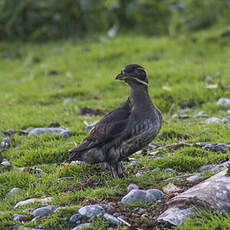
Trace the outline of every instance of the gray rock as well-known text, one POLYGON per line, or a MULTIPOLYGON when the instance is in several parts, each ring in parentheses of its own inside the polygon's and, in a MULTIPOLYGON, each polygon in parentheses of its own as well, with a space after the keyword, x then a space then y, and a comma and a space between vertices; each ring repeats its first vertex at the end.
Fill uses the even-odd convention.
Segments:
POLYGON ((223 106, 230 107, 230 99, 226 98, 221 98, 217 101, 217 105, 223 106))
POLYGON ((83 216, 90 217, 88 218, 94 217, 98 217, 103 215, 105 211, 100 205, 96 204, 97 205, 91 205, 85 206, 79 209, 79 214, 83 216))
POLYGON ((75 214, 71 216, 69 221, 71 222, 75 222, 80 223, 80 221, 82 218, 83 217, 79 214, 75 214))
POLYGON ((7 169, 13 168, 12 167, 12 166, 10 162, 5 159, 3 159, 3 162, 2 160, 1 165, 5 167, 7 169))
POLYGON ((171 168, 166 168, 165 171, 167 173, 175 173, 175 170, 171 168))
POLYGON ((119 225, 123 224, 122 223, 122 222, 118 220, 120 219, 118 219, 112 215, 108 214, 109 213, 104 213, 104 216, 103 217, 107 220, 114 224, 119 225))
POLYGON ((134 175, 137 177, 140 177, 144 175, 144 173, 142 172, 138 172, 134 175))
POLYGON ((114 207, 112 205, 108 204, 97 204, 107 211, 110 211, 114 209, 114 207))
POLYGON ((132 189, 127 195, 122 198, 121 203, 125 204, 126 203, 144 202, 150 203, 154 203, 161 197, 163 193, 161 191, 154 189, 146 190, 148 191, 137 189, 132 189))
POLYGON ((41 134, 48 133, 55 134, 59 134, 57 135, 68 137, 72 135, 72 134, 68 129, 60 128, 35 128, 31 130, 28 136, 35 136, 41 134))
POLYGON ((8 196, 17 194, 20 190, 21 192, 21 189, 16 187, 14 188, 12 188, 7 194, 8 196))
POLYGON ((223 123, 221 119, 214 117, 210 117, 212 118, 209 118, 205 120, 205 124, 218 124, 223 123))
POLYGON ((10 138, 6 137, 4 138, 3 138, 1 143, 0 146, 2 148, 6 149, 10 147, 10 142, 11 142, 10 138))
POLYGON ((32 214, 33 214, 34 217, 38 217, 36 216, 40 217, 45 216, 54 212, 57 208, 55 205, 49 205, 49 206, 38 208, 34 210, 32 214))
POLYGON ((33 198, 18 202, 15 206, 14 208, 16 209, 16 208, 21 206, 24 205, 31 204, 29 203, 39 202, 44 205, 45 204, 46 204, 52 201, 54 199, 51 197, 48 197, 44 198, 33 198))
POLYGON ((146 191, 149 193, 150 193, 155 196, 157 200, 162 199, 164 197, 164 193, 161 191, 157 189, 150 189, 146 191))
POLYGON ((76 102, 76 99, 72 98, 66 98, 63 103, 65 105, 69 103, 73 103, 76 102))
POLYGON ((179 117, 179 115, 177 114, 173 114, 172 117, 174 119, 178 119, 179 117))
POLYGON ((208 115, 203 113, 201 110, 200 112, 193 116, 191 117, 194 119, 204 118, 208 118, 208 115))
POLYGON ((206 165, 204 165, 200 167, 199 172, 210 171, 212 169, 213 169, 214 166, 210 164, 206 165))
POLYGON ((16 132, 12 129, 7 129, 4 133, 8 135, 14 135, 16 132))
POLYGON ((133 184, 129 184, 127 190, 129 192, 134 189, 139 189, 139 187, 137 185, 132 183, 133 184))
POLYGON ((28 217, 26 215, 16 214, 14 214, 12 219, 14 220, 12 221, 20 221, 20 218, 28 217))
POLYGON ((90 225, 90 223, 85 223, 81 224, 73 228, 72 230, 76 230, 86 228, 84 227, 89 227, 90 225))
POLYGON ((207 144, 204 146, 202 148, 207 151, 218 152, 226 153, 230 146, 228 145, 230 144, 224 143, 219 143, 217 144, 207 144))
POLYGON ((140 213, 140 215, 146 212, 148 210, 141 208, 140 207, 137 211, 139 215, 140 213))
POLYGON ((196 175, 193 175, 187 178, 186 180, 192 182, 197 180, 203 178, 203 175, 199 174, 194 174, 196 175))

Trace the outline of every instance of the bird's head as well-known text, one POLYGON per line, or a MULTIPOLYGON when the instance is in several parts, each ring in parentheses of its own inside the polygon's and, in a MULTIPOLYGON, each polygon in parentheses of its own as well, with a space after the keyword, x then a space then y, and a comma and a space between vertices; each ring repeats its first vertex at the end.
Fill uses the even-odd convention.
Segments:
POLYGON ((122 69, 121 73, 116 76, 116 79, 119 80, 123 80, 129 84, 131 86, 138 86, 142 85, 148 87, 148 81, 147 74, 143 67, 139 65, 135 64, 129 64, 122 69))

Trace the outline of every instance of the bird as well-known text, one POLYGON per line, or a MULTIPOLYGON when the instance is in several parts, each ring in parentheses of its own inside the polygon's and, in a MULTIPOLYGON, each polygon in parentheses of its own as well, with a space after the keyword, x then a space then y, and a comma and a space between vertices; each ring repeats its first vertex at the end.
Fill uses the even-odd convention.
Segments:
POLYGON ((141 66, 137 64, 127 64, 115 78, 117 80, 123 81, 129 85, 130 89, 130 94, 127 100, 117 108, 103 117, 90 131, 84 140, 76 147, 69 150, 69 162, 76 160, 83 161, 90 164, 99 163, 105 163, 111 171, 114 178, 122 176, 123 173, 121 161, 128 158, 129 156, 145 147, 156 137, 160 130, 162 125, 162 115, 159 109, 154 104, 148 92, 148 79, 146 70, 141 66))

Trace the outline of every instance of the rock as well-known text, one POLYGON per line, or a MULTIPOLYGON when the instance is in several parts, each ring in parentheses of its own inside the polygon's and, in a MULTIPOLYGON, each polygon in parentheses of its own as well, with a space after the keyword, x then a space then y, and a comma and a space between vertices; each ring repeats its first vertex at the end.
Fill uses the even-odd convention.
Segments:
POLYGON ((138 172, 134 175, 137 177, 140 177, 144 175, 144 173, 142 172, 138 172))
POLYGON ((204 118, 208 118, 208 115, 203 113, 201 110, 200 112, 193 116, 191 117, 194 119, 204 118))
POLYGON ((205 180, 184 192, 170 199, 166 205, 168 206, 168 209, 158 217, 158 221, 165 221, 170 223, 174 225, 182 225, 187 218, 201 208, 207 207, 224 213, 229 212, 230 204, 230 177, 227 168, 219 173, 205 180))
POLYGON ((167 194, 173 193, 181 191, 181 188, 178 187, 172 183, 170 183, 168 184, 162 188, 163 192, 167 194))
POLYGON ((114 209, 114 207, 112 205, 108 204, 97 204, 107 211, 110 211, 114 209))
POLYGON ((115 217, 114 216, 107 213, 106 214, 105 212, 103 217, 107 220, 114 224, 119 225, 121 225, 123 223, 120 221, 115 217))
POLYGON ((72 134, 68 129, 60 128, 35 128, 31 130, 28 136, 35 136, 41 134, 48 133, 55 134, 59 134, 57 135, 68 137, 72 135, 72 134))
POLYGON ((164 197, 164 193, 161 191, 157 189, 150 189, 146 191, 149 193, 150 193, 155 196, 157 200, 159 200, 163 198, 164 197))
POLYGON ((174 119, 179 119, 179 115, 177 114, 173 114, 172 117, 174 119))
POLYGON ((137 214, 141 214, 140 215, 145 213, 146 211, 147 213, 147 210, 142 208, 138 208, 137 212, 139 213, 137 214))
POLYGON ((218 124, 222 123, 222 120, 218 118, 214 117, 210 117, 212 118, 209 118, 205 120, 205 124, 218 124))
POLYGON ((69 103, 77 102, 76 101, 76 99, 72 98, 66 98, 63 103, 65 105, 69 103))
POLYGON ((154 189, 147 190, 133 189, 127 195, 122 198, 121 203, 125 204, 126 203, 144 202, 151 203, 155 203, 158 199, 160 196, 161 191, 154 189))
POLYGON ((85 216, 90 218, 93 217, 98 217, 103 215, 105 211, 100 205, 96 204, 97 205, 91 205, 85 206, 79 209, 79 211, 78 211, 80 215, 85 216))
POLYGON ((229 120, 226 118, 222 118, 222 123, 227 124, 225 123, 229 123, 229 120))
POLYGON ((4 132, 5 134, 10 136, 15 134, 16 132, 12 129, 8 129, 4 132))
POLYGON ((207 151, 218 152, 226 153, 227 151, 228 148, 229 150, 230 145, 226 143, 220 143, 216 144, 207 144, 204 146, 202 148, 207 151))
POLYGON ((167 173, 175 173, 175 170, 170 168, 166 168, 165 171, 167 173))
POLYGON ((19 214, 14 214, 12 219, 14 220, 12 221, 19 221, 23 218, 26 218, 28 216, 19 214))
POLYGON ((75 222, 80 223, 80 221, 82 218, 83 217, 79 214, 75 214, 71 216, 69 221, 71 222, 75 222))
POLYGON ((84 227, 89 227, 90 225, 90 223, 85 223, 81 224, 73 228, 72 230, 76 230, 86 228, 84 227))
POLYGON ((39 217, 46 216, 54 212, 57 208, 55 205, 50 205, 48 206, 35 209, 32 213, 34 217, 38 217, 37 216, 39 217))
POLYGON ((135 184, 129 184, 127 190, 129 192, 134 189, 139 189, 139 187, 135 184))
POLYGON ((197 180, 203 178, 203 175, 199 174, 194 174, 196 175, 193 175, 187 178, 186 180, 192 182, 197 180))
POLYGON ((10 138, 6 137, 4 139, 3 137, 2 143, 1 141, 0 147, 6 149, 10 147, 10 142, 11 142, 10 138))
POLYGON ((11 163, 5 159, 3 159, 3 162, 2 160, 1 165, 5 167, 7 169, 11 169, 12 167, 11 163))
POLYGON ((200 167, 199 172, 210 171, 212 169, 213 169, 214 166, 210 164, 206 165, 202 165, 204 166, 200 167))
POLYGON ((16 187, 14 188, 13 188, 6 194, 9 196, 17 194, 20 190, 21 192, 21 189, 16 187))
POLYGON ((33 198, 18 202, 15 206, 14 208, 16 208, 20 206, 25 205, 36 202, 40 202, 43 206, 44 205, 52 201, 53 199, 53 197, 47 197, 45 198, 33 198))
POLYGON ((230 107, 230 99, 226 98, 221 98, 217 101, 217 105, 223 106, 230 107))

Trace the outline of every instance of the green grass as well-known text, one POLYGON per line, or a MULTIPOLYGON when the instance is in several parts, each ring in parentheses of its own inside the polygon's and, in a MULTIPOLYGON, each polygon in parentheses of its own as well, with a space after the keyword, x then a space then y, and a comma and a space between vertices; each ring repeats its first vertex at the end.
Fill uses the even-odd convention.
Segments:
MULTIPOLYGON (((162 171, 158 173, 152 173, 152 169, 158 167, 162 169, 171 168, 176 169, 176 174, 191 173, 195 172, 204 164, 222 162, 230 157, 230 153, 223 154, 210 152, 194 147, 187 147, 174 150, 163 148, 159 155, 160 159, 150 159, 146 156, 140 156, 144 159, 138 163, 136 168, 129 168, 122 179, 113 179, 110 173, 97 166, 62 165, 61 163, 68 158, 68 150, 76 143, 80 143, 87 133, 83 121, 93 121, 100 120, 101 116, 91 117, 85 117, 80 114, 81 108, 88 107, 100 110, 104 112, 109 112, 125 101, 129 93, 128 87, 121 82, 115 81, 115 77, 126 64, 137 63, 144 66, 149 74, 150 87, 149 92, 155 103, 163 113, 165 122, 160 133, 154 142, 165 145, 183 141, 189 143, 201 142, 206 141, 216 143, 229 141, 229 124, 222 125, 205 125, 202 119, 174 120, 168 113, 171 106, 175 104, 173 113, 177 113, 180 108, 190 107, 189 115, 193 115, 202 110, 210 116, 225 117, 227 112, 221 112, 222 108, 215 104, 220 97, 230 97, 230 92, 228 88, 230 84, 229 74, 230 38, 223 38, 214 40, 209 38, 218 38, 221 29, 214 29, 193 34, 197 39, 196 43, 184 35, 174 39, 166 37, 153 38, 140 36, 127 35, 119 36, 104 43, 96 39, 86 41, 70 40, 43 44, 15 43, 0 43, 0 53, 6 53, 8 57, 0 56, 0 132, 11 128, 17 131, 24 130, 29 127, 47 127, 52 123, 57 122, 74 132, 74 136, 67 138, 60 137, 56 135, 44 135, 33 137, 15 135, 10 149, 2 152, 3 157, 11 161, 13 165, 13 170, 0 172, 0 210, 5 211, 0 216, 0 229, 11 229, 17 222, 11 220, 14 213, 24 213, 26 207, 14 209, 16 203, 27 198, 47 196, 54 197, 53 205, 68 207, 50 216, 41 218, 34 222, 26 222, 26 226, 42 225, 44 228, 59 229, 74 227, 69 221, 69 217, 76 212, 79 207, 86 203, 105 202, 118 202, 125 193, 129 182, 137 183, 142 189, 155 188, 160 189, 170 181, 166 179, 171 176, 162 171), (42 175, 26 172, 19 172, 19 167, 37 167, 43 170, 42 175), (213 78, 212 84, 220 84, 218 88, 205 88, 205 79, 208 74, 213 78), (11 197, 6 195, 14 186, 23 189, 18 195, 11 197), (75 102, 64 105, 63 101, 67 98, 76 98, 75 102), (135 177, 136 172, 146 172, 142 177, 135 177), (170 90, 165 90, 163 86, 167 86, 170 90)), ((224 229, 228 229, 230 224, 230 216, 210 213, 200 215, 186 222, 185 226, 177 229, 199 229, 200 224, 205 221, 207 227, 220 224, 224 229)), ((110 225, 106 220, 97 219, 92 224, 94 229, 105 229, 110 225)), ((39 204, 32 204, 28 207, 39 207, 39 204)))

